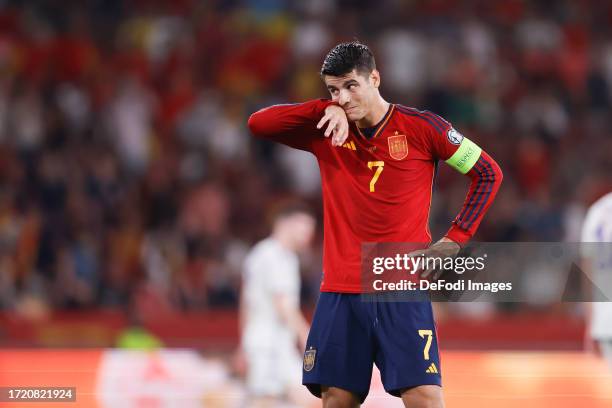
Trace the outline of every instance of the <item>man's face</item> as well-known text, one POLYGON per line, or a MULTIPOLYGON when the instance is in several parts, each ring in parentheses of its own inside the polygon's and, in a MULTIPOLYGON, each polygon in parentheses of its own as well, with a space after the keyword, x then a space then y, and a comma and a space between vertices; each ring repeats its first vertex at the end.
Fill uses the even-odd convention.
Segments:
POLYGON ((358 121, 364 118, 370 111, 373 102, 378 94, 378 87, 380 80, 378 71, 374 70, 371 74, 363 73, 358 73, 355 69, 348 74, 341 76, 336 76, 324 75, 324 81, 331 95, 333 101, 337 102, 345 111, 347 116, 350 121, 358 121))

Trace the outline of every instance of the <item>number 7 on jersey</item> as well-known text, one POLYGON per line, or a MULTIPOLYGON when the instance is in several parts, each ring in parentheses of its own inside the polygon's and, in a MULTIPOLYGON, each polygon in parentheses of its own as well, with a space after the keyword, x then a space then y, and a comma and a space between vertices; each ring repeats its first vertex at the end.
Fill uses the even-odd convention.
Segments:
POLYGON ((427 337, 426 342, 423 352, 424 357, 425 361, 430 359, 429 352, 431 347, 433 336, 433 331, 431 330, 418 330, 418 333, 421 338, 423 338, 427 337))
POLYGON ((370 189, 370 192, 375 192, 375 185, 382 172, 384 168, 384 161, 369 161, 367 164, 369 169, 376 167, 375 173, 374 174, 371 180, 369 185, 370 189))

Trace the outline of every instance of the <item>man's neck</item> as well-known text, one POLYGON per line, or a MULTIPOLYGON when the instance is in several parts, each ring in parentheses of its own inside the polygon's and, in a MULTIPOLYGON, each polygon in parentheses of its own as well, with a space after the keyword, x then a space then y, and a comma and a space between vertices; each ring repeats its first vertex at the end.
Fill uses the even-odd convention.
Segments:
POLYGON ((378 96, 377 100, 373 105, 370 113, 360 120, 355 123, 361 128, 367 128, 372 127, 376 125, 383 119, 387 112, 389 108, 390 104, 383 99, 382 96, 378 96))
POLYGON ((293 251, 293 250, 289 236, 281 231, 274 231, 271 235, 270 237, 276 241, 284 248, 288 250, 293 251))

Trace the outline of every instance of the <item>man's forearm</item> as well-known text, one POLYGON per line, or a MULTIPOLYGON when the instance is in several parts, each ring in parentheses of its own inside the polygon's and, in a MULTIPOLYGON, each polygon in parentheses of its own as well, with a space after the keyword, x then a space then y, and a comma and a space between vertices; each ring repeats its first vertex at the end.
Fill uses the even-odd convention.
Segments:
POLYGON ((451 240, 461 245, 467 243, 474 234, 487 211, 493 201, 502 182, 503 174, 499 166, 486 152, 482 151, 481 155, 475 165, 467 174, 472 180, 462 208, 458 215, 454 220, 451 227, 445 236, 451 240))
POLYGON ((283 323, 295 333, 297 334, 301 342, 307 334, 309 325, 299 309, 296 309, 290 306, 288 300, 285 296, 281 295, 275 299, 275 307, 283 323))
POLYGON ((296 104, 286 104, 274 105, 260 110, 252 114, 248 121, 248 126, 254 136, 265 138, 274 139, 292 133, 301 133, 314 132, 321 133, 316 128, 317 123, 323 115, 325 108, 333 103, 329 100, 320 99, 296 104))

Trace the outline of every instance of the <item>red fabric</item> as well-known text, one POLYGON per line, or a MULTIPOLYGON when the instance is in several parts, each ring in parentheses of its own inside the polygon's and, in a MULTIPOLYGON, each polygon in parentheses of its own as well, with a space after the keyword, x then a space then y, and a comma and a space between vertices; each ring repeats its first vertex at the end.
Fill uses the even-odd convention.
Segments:
MULTIPOLYGON (((390 114, 375 137, 369 140, 360 135, 355 124, 351 124, 347 147, 332 147, 330 139, 322 136, 322 131, 315 128, 330 100, 317 100, 301 104, 272 106, 255 113, 249 118, 249 127, 254 135, 312 152, 318 159, 322 181, 324 216, 324 249, 322 291, 353 293, 362 293, 361 264, 361 247, 362 243, 385 242, 421 243, 424 247, 432 241, 428 224, 436 160, 447 160, 459 148, 446 137, 451 124, 433 114, 399 106, 392 105, 390 114), (378 170, 379 178, 373 182, 378 170), (382 167, 377 162, 385 162, 382 167)), ((477 222, 466 234, 471 236, 484 212, 483 210, 477 222)), ((463 242, 454 232, 450 235, 463 242)), ((491 202, 485 202, 485 210, 491 202)))
POLYGON ((471 178, 471 183, 462 208, 458 215, 454 220, 451 227, 447 233, 446 237, 462 245, 468 242, 474 234, 497 193, 502 181, 503 177, 502 171, 498 165, 487 153, 483 151, 477 163, 466 175, 471 178))

